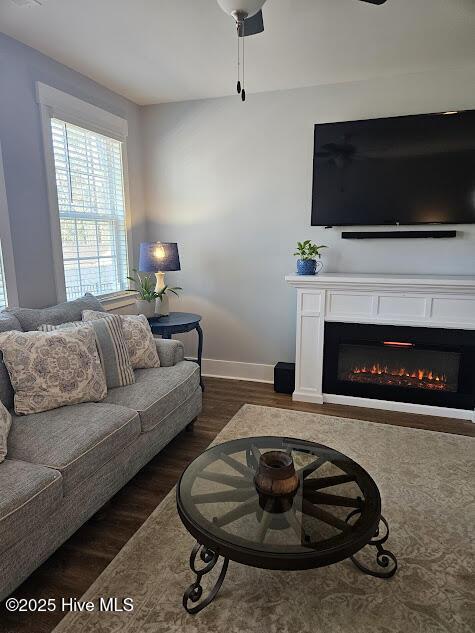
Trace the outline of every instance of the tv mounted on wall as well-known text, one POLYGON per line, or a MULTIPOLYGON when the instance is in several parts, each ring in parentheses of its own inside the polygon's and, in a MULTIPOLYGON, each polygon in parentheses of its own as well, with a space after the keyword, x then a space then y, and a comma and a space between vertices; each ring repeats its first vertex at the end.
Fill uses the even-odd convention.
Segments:
POLYGON ((312 212, 311 224, 315 226, 343 226, 441 224, 475 223, 475 110, 457 112, 385 118, 315 125, 312 212))

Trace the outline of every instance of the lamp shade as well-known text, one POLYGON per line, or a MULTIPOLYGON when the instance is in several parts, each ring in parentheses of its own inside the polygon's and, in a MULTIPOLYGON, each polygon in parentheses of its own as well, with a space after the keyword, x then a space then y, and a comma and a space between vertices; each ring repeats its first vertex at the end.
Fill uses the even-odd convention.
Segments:
POLYGON ((218 0, 219 6, 227 13, 231 15, 235 13, 242 13, 247 17, 251 17, 257 13, 262 7, 265 4, 266 0, 218 0))
POLYGON ((181 269, 177 243, 152 242, 154 243, 140 243, 139 271, 144 272, 156 272, 177 271, 181 269))

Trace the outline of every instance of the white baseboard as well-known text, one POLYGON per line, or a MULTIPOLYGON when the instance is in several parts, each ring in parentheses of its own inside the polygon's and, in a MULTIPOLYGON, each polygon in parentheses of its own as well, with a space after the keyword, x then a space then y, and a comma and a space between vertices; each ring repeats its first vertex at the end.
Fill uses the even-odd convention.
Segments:
POLYGON ((272 365, 220 360, 202 358, 202 370, 203 376, 240 380, 244 380, 267 383, 273 383, 273 376, 274 366, 272 365))
POLYGON ((302 390, 293 392, 292 397, 293 400, 303 402, 308 402, 316 404, 323 404, 324 400, 322 394, 318 395, 311 392, 310 393, 302 389, 302 390))
POLYGON ((388 401, 366 398, 343 395, 331 394, 323 394, 323 402, 328 403, 339 404, 362 407, 416 414, 467 420, 475 422, 475 412, 472 410, 465 410, 410 403, 392 401, 388 401))

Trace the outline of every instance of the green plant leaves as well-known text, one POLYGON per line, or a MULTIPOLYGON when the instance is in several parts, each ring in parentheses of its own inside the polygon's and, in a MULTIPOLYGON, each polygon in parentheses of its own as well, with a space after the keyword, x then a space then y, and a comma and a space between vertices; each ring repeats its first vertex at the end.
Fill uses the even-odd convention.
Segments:
POLYGON ((316 257, 321 258, 320 250, 328 247, 325 245, 317 245, 311 242, 311 240, 306 240, 302 242, 297 242, 297 250, 293 255, 301 258, 299 259, 306 260, 313 259, 316 257))
POLYGON ((151 275, 147 275, 141 276, 139 272, 135 269, 133 269, 134 274, 135 272, 135 277, 128 276, 127 279, 131 281, 135 285, 135 289, 138 293, 141 300, 151 302, 158 298, 158 295, 155 291, 155 279, 151 275))
POLYGON ((180 287, 170 287, 166 284, 164 287, 159 290, 156 297, 162 301, 164 295, 165 295, 169 292, 173 293, 174 294, 178 297, 179 296, 178 291, 180 291, 183 289, 180 287))
POLYGON ((149 274, 141 276, 137 269, 133 269, 134 277, 127 276, 127 279, 133 283, 135 287, 134 291, 138 292, 140 299, 150 302, 154 301, 158 299, 161 301, 163 297, 167 292, 170 292, 179 297, 178 291, 182 291, 182 287, 170 287, 166 285, 157 292, 155 291, 156 281, 154 277, 149 274))

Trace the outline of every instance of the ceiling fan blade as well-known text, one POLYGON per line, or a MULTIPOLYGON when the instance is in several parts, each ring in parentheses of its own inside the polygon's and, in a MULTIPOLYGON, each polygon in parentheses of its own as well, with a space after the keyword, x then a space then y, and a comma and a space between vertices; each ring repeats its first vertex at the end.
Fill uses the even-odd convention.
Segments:
POLYGON ((387 0, 361 0, 359 1, 365 2, 376 5, 380 5, 384 4, 387 0))
POLYGON ((262 11, 258 11, 256 14, 251 17, 247 18, 244 22, 244 24, 239 26, 239 37, 254 35, 260 33, 264 31, 264 27, 262 11))

